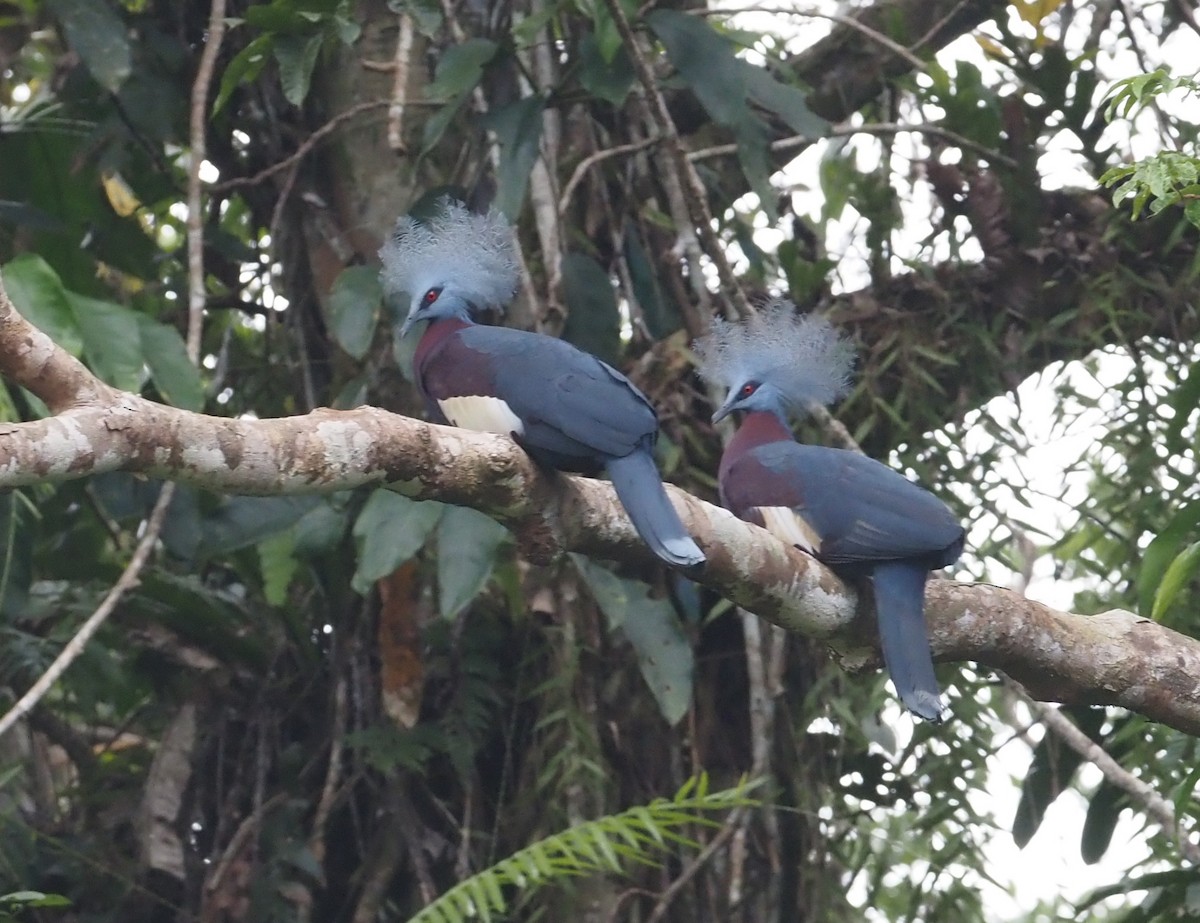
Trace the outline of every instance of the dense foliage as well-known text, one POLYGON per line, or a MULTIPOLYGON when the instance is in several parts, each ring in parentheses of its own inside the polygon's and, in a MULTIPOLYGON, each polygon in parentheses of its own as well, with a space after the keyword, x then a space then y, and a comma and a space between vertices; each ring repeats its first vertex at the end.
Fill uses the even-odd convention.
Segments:
MULTIPOLYGON (((710 499, 720 441, 685 347, 714 317, 778 292, 830 313, 860 345, 857 390, 838 415, 859 443, 928 483, 970 522, 972 552, 957 577, 1032 586, 1083 613, 1124 606, 1196 635, 1197 497, 1197 158, 1192 67, 1200 28, 1184 4, 903 2, 836 10, 531 0, 491 5, 365 0, 232 0, 219 46, 204 3, 157 0, 0 1, 0 267, 17 307, 111 384, 209 414, 271 416, 368 403, 418 413, 375 259, 395 217, 449 190, 512 216, 524 246, 526 284, 507 322, 561 335, 626 369, 660 408, 660 463, 669 478, 710 499), (201 365, 188 361, 189 230, 203 234, 201 365), (190 175, 204 180, 201 212, 186 207, 190 175), (192 116, 206 131, 205 161, 193 157, 192 116), (210 102, 193 113, 197 84, 210 102)), ((22 919, 403 920, 485 867, 516 920, 1000 920, 1011 877, 991 860, 998 839, 1035 840, 1048 806, 1073 786, 1087 812, 1065 813, 1083 858, 1112 871, 1084 918, 1133 907, 1127 919, 1173 918, 1195 907, 1200 880, 1165 831, 1130 849, 1117 822, 1145 811, 1040 728, 1012 689, 963 663, 941 667, 955 720, 910 731, 875 674, 842 675, 818 645, 783 635, 670 573, 619 569, 580 557, 541 567, 520 559, 507 532, 480 513, 380 491, 297 498, 220 496, 180 486, 151 566, 54 691, 0 745, 0 912, 22 919), (573 841, 560 830, 653 802, 705 771, 718 788, 761 777, 764 808, 719 815, 648 866, 608 861, 601 839, 573 841), (564 841, 582 869, 626 869, 548 889, 517 888, 502 860, 564 841), (1022 792, 1015 819, 995 793, 1012 790, 998 766, 1017 767, 1022 792)), ((102 598, 128 559, 160 487, 129 475, 16 489, 0 497, 0 701, 6 706, 32 684, 102 598)), ((1071 718, 1195 827, 1196 740, 1115 709, 1068 707, 1071 718)), ((1069 918, 1089 886, 1045 895, 1029 919, 1069 918)), ((0 411, 14 421, 46 412, 30 393, 0 387, 0 411)))

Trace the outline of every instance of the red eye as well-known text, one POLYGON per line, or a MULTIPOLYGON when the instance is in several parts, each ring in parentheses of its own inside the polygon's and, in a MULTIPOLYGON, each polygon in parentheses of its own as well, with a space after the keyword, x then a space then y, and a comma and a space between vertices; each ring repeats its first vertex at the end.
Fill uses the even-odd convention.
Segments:
POLYGON ((427 291, 423 297, 423 302, 427 305, 433 304, 439 297, 441 292, 441 288, 432 288, 427 291))
POLYGON ((746 383, 741 389, 740 394, 743 398, 751 396, 754 393, 758 386, 754 383, 746 383))

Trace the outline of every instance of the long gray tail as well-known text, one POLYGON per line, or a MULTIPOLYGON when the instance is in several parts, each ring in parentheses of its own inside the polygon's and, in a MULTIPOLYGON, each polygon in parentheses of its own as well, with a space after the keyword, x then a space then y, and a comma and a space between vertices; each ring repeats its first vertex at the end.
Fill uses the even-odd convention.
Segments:
POLYGON ((928 570, 914 563, 890 562, 876 566, 873 572, 873 585, 884 661, 902 702, 908 710, 926 720, 940 721, 944 707, 935 675, 924 616, 924 591, 928 570))
POLYGON ((656 555, 671 565, 684 567, 698 565, 706 560, 705 556, 684 528, 667 496, 654 460, 647 451, 636 450, 627 456, 610 459, 606 467, 617 494, 638 533, 656 555))

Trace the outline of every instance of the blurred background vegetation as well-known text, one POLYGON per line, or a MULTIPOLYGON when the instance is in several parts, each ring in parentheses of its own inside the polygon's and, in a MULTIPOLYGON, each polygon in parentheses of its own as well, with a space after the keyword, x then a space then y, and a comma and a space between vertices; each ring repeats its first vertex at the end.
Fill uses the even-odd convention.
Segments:
MULTIPOLYGON (((1084 613, 1125 606, 1197 634, 1197 238, 1196 87, 1200 26, 1184 0, 881 0, 853 5, 630 3, 620 0, 316 0, 230 1, 211 74, 200 67, 213 9, 192 0, 3 0, 0 4, 0 267, 17 306, 110 383, 206 413, 267 417, 367 402, 414 415, 418 407, 376 278, 377 252, 396 216, 450 189, 516 220, 526 260, 524 289, 506 322, 563 336, 628 370, 661 411, 661 465, 670 479, 711 500, 720 445, 686 348, 715 313, 780 292, 831 315, 859 345, 858 387, 838 415, 869 453, 892 460, 952 503, 970 525, 970 553, 955 576, 1005 584, 1084 613), (199 368, 186 358, 188 171, 202 178, 204 328, 199 368), (204 162, 193 157, 192 116, 207 131, 204 162), (209 88, 205 110, 192 111, 196 83, 209 88)), ((939 669, 955 715, 946 727, 911 726, 874 675, 843 676, 815 643, 786 636, 671 575, 574 558, 546 568, 519 560, 507 533, 478 513, 381 492, 298 498, 224 497, 180 487, 169 509, 156 558, 64 680, 0 745, 0 893, 29 889, 67 897, 69 908, 0 901, 0 917, 75 921, 407 920, 438 894, 564 828, 673 795, 702 770, 714 791, 754 776, 761 802, 679 827, 690 840, 646 865, 535 890, 514 871, 501 883, 514 920, 723 921, 1177 919, 1200 912, 1200 876, 1126 796, 1080 763, 994 675, 957 663, 939 669), (1032 887, 1012 855, 1012 837, 1057 861, 1099 863, 1100 872, 1032 887)), ((159 485, 116 475, 11 491, 0 497, 0 704, 7 706, 38 677, 111 586, 135 546, 159 485)), ((1068 707, 1069 716, 1196 827, 1196 740, 1116 709, 1068 707)), ((0 411, 13 421, 46 412, 31 394, 0 386, 0 411)))

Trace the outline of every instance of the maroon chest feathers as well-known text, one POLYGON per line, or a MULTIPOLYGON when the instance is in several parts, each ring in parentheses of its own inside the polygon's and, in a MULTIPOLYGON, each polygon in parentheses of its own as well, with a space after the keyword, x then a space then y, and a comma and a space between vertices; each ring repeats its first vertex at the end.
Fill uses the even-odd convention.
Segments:
POLYGON ((467 395, 494 395, 493 375, 489 358, 467 347, 458 334, 472 325, 457 318, 449 318, 430 322, 421 338, 414 354, 414 373, 419 391, 428 399, 435 402, 444 398, 467 395))
POLYGON ((767 412, 753 412, 746 415, 723 453, 719 469, 718 482, 722 503, 740 517, 748 508, 772 503, 773 490, 766 471, 752 455, 753 450, 763 445, 783 441, 793 441, 792 433, 775 414, 767 412))

